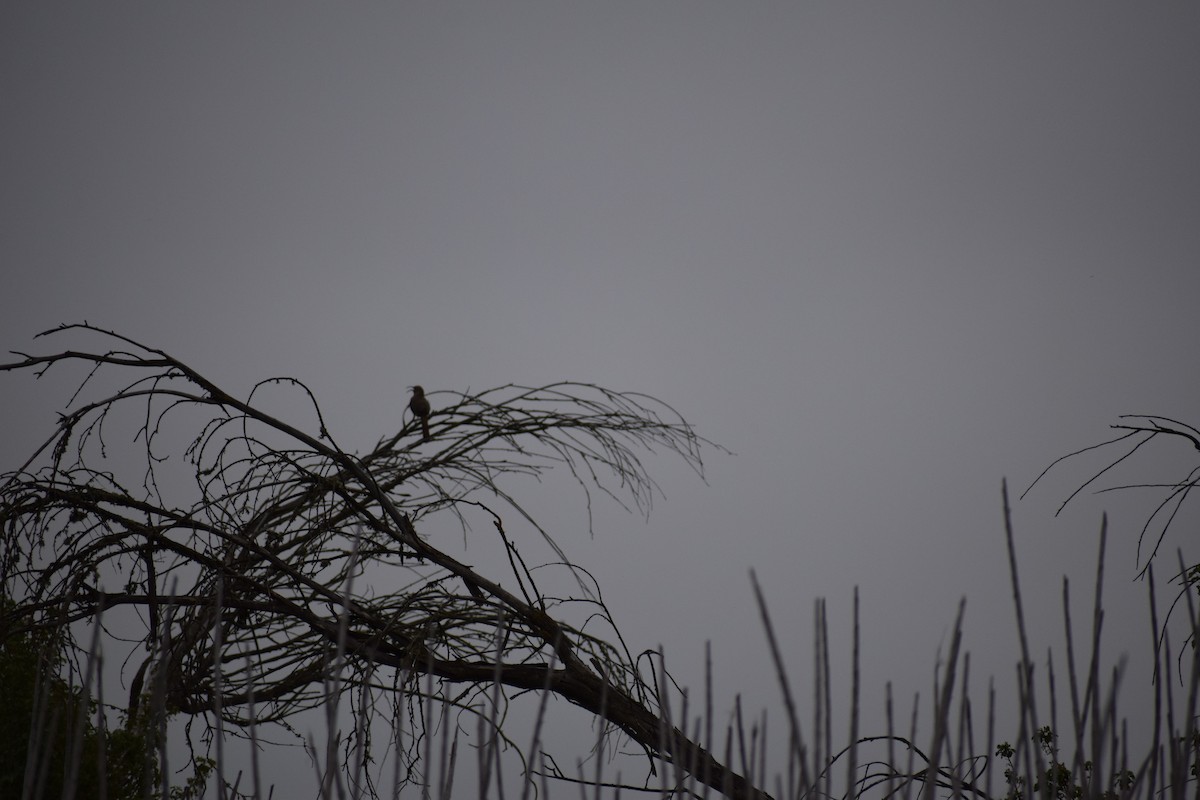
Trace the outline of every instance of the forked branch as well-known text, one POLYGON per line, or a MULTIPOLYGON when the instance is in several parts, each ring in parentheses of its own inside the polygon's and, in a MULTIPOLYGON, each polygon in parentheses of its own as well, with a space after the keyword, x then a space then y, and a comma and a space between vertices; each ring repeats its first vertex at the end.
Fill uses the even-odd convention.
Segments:
MULTIPOLYGON (((148 671, 165 691, 167 709, 235 725, 286 720, 353 690, 382 686, 379 670, 392 671, 392 686, 411 702, 421 701, 421 675, 439 679, 434 693, 476 713, 490 703, 495 682, 513 691, 548 691, 609 721, 654 758, 681 765, 734 798, 755 796, 753 787, 663 718, 656 684, 642 677, 591 580, 502 486, 512 476, 537 476, 554 467, 566 467, 588 495, 598 490, 646 513, 658 489, 639 459, 641 450, 674 452, 701 475, 703 439, 672 408, 646 396, 570 382, 537 388, 509 385, 475 394, 433 393, 428 439, 415 419, 360 456, 335 443, 313 394, 294 378, 269 379, 241 398, 167 353, 84 323, 42 334, 98 336, 102 348, 23 356, 0 371, 42 373, 69 363, 87 370, 72 405, 90 385, 120 377, 114 388, 63 413, 55 432, 24 466, 0 478, 0 578, 16 609, 0 633, 58 628, 130 608, 145 655, 137 669, 129 708, 136 711, 148 671), (431 543, 418 527, 445 512, 467 527, 480 509, 489 516, 507 559, 507 575, 488 576, 431 543), (551 579, 556 568, 573 592, 546 594, 504 525, 505 508, 533 524, 554 553, 545 566, 551 579), (268 383, 298 388, 314 413, 312 426, 265 412, 256 397, 268 383), (106 438, 125 427, 134 430, 138 453, 107 452, 106 438)), ((352 705, 359 730, 371 723, 352 705)), ((404 755, 413 766, 419 758, 415 745, 404 755)))

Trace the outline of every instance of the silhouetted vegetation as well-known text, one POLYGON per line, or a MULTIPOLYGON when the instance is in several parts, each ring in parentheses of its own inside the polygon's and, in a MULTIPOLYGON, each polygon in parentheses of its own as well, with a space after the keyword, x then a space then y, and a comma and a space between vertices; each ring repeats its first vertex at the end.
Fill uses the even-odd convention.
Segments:
MULTIPOLYGON (((35 796, 128 799, 141 798, 156 785, 158 763, 154 757, 153 737, 143 724, 108 729, 95 701, 80 687, 60 678, 64 653, 60 642, 45 630, 22 633, 0 632, 0 687, 4 687, 0 710, 0 798, 35 796)), ((13 610, 11 602, 3 602, 0 607, 9 612, 13 610)), ((93 671, 85 667, 85 675, 93 671)))
MULTIPOLYGON (((1200 451, 1200 430, 1181 421, 1158 415, 1122 415, 1110 428, 1121 432, 1113 438, 1069 453, 1053 461, 1030 485, 1022 495, 1022 499, 1054 468, 1091 454, 1104 455, 1103 466, 1084 481, 1063 500, 1055 515, 1060 513, 1079 495, 1090 488, 1099 493, 1149 489, 1161 497, 1153 506, 1137 536, 1138 577, 1144 577, 1161 551, 1169 531, 1177 521, 1191 492, 1200 482, 1200 457, 1192 460, 1183 476, 1166 482, 1106 483, 1126 461, 1155 443, 1200 451)), ((1191 589, 1200 589, 1200 564, 1185 565, 1180 553, 1179 571, 1172 577, 1181 587, 1179 598, 1183 598, 1191 589)))
MULTIPOLYGON (((472 735, 476 781, 458 794, 500 798, 516 764, 522 794, 547 793, 551 782, 580 784, 592 793, 644 790, 663 796, 912 798, 942 795, 1000 800, 1185 797, 1196 782, 1198 651, 1175 652, 1165 632, 1155 651, 1156 681, 1148 689, 1155 711, 1152 742, 1129 742, 1117 708, 1119 674, 1106 681, 1100 658, 1101 593, 1096 594, 1089 653, 1077 657, 1065 589, 1067 682, 1034 681, 1007 496, 1004 509, 1020 650, 1016 662, 1019 730, 997 739, 994 686, 984 707, 973 705, 960 606, 949 651, 938 662, 928 724, 897 730, 889 686, 886 731, 860 735, 857 599, 849 710, 833 707, 824 603, 817 603, 812 726, 806 731, 768 607, 754 579, 762 625, 779 683, 787 744, 783 772, 769 771, 766 717, 747 719, 739 703, 731 723, 715 731, 711 684, 701 704, 674 684, 660 653, 630 651, 593 580, 511 494, 510 479, 564 469, 576 479, 588 504, 596 490, 644 513, 657 490, 639 455, 665 449, 701 473, 704 441, 681 416, 655 399, 574 382, 537 388, 507 386, 478 393, 422 392, 431 407, 360 455, 337 444, 311 391, 292 378, 268 379, 241 398, 166 353, 87 324, 44 333, 98 338, 102 346, 23 357, 0 370, 34 372, 82 365, 82 382, 54 432, 28 462, 0 478, 0 575, 8 602, 0 618, 0 669, 7 702, 0 719, 6 741, 23 736, 33 757, 4 752, 1 797, 99 796, 183 798, 211 789, 219 797, 268 797, 270 781, 254 758, 248 775, 230 776, 223 742, 240 735, 257 755, 267 726, 296 735, 314 764, 320 798, 371 797, 407 792, 453 797, 462 736, 472 735), (551 696, 585 709, 596 723, 592 754, 554 754, 542 730, 551 696), (449 521, 472 535, 471 546, 508 569, 492 576, 451 556, 428 536, 449 521), (185 769, 172 771, 166 744, 171 719, 188 719, 204 729, 185 769), (630 743, 645 756, 645 778, 632 782, 604 771, 616 741, 630 743), (105 652, 122 647, 123 705, 103 702, 105 652), (305 409, 288 419, 266 410, 273 386, 303 399, 305 409), (509 707, 524 694, 536 704, 531 730, 515 730, 509 707), (325 743, 299 732, 298 719, 324 719, 325 743), (850 719, 847 743, 833 743, 830 719, 850 719), (1070 707, 1069 723, 1059 726, 1052 709, 1070 707), (110 731, 107 718, 116 711, 127 724, 110 731), (115 446, 133 437, 133 452, 115 446)), ((1196 614, 1187 592, 1182 603, 1194 642, 1196 614)), ((1163 418, 1145 418, 1148 436, 1162 435, 1163 418)), ((1106 530, 1102 530, 1096 584, 1102 584, 1106 530)), ((1161 626, 1153 604, 1148 625, 1161 626)))

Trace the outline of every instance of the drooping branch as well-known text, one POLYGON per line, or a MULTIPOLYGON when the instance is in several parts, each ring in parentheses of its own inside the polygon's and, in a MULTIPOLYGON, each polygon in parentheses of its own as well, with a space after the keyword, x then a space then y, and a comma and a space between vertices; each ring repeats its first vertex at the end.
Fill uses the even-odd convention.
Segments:
MULTIPOLYGON (((1061 463, 1089 452, 1109 448, 1132 439, 1133 445, 1123 445, 1123 452, 1081 484, 1064 500, 1056 513, 1061 513, 1073 499, 1158 437, 1177 437, 1191 444, 1196 450, 1200 450, 1200 430, 1174 419, 1156 415, 1120 415, 1121 422, 1109 426, 1113 430, 1126 431, 1112 439, 1061 456, 1044 469, 1022 494, 1022 499, 1055 467, 1061 463)), ((1159 551, 1168 530, 1191 492, 1200 482, 1200 465, 1192 468, 1183 478, 1167 483, 1118 484, 1101 488, 1098 493, 1138 488, 1165 489, 1166 495, 1148 516, 1139 534, 1137 559, 1141 567, 1137 577, 1142 577, 1159 551), (1155 540, 1144 560, 1142 556, 1143 545, 1155 522, 1161 518, 1162 522, 1155 540)))
POLYGON ((425 675, 468 687, 470 702, 485 704, 495 680, 513 690, 547 690, 609 721, 654 757, 686 767, 717 789, 748 798, 755 789, 661 716, 659 690, 641 676, 591 580, 502 486, 512 476, 539 476, 555 466, 567 468, 587 494, 597 490, 646 513, 658 488, 641 463, 639 450, 667 450, 702 474, 701 447, 708 445, 676 411, 652 398, 574 382, 534 388, 511 385, 476 393, 430 392, 434 407, 427 441, 412 421, 362 455, 347 452, 332 439, 314 395, 294 378, 270 378, 242 399, 163 351, 84 323, 44 333, 100 336, 110 349, 61 351, 0 365, 0 371, 44 372, 67 362, 89 370, 71 404, 89 384, 114 371, 127 375, 112 393, 68 410, 45 445, 23 467, 0 478, 1 579, 18 609, 2 630, 25 630, 93 619, 102 608, 143 610, 142 643, 150 654, 138 669, 130 705, 136 709, 145 671, 153 662, 171 710, 243 724, 252 697, 258 721, 281 720, 329 701, 331 672, 340 692, 371 684, 378 668, 394 669, 403 691, 420 696, 415 677, 425 675), (489 577, 431 544, 417 526, 445 511, 465 526, 479 510, 488 515, 510 567, 506 577, 489 577), (504 508, 532 523, 555 553, 551 561, 578 589, 564 598, 544 593, 504 524, 504 508), (268 413, 255 402, 259 389, 271 383, 298 388, 315 414, 315 431, 268 413), (141 454, 107 453, 106 430, 133 426, 141 454), (584 630, 598 619, 607 627, 600 634, 584 630), (586 608, 582 623, 570 622, 578 606, 586 608), (222 670, 213 674, 214 649, 222 670))
MULTIPOLYGON (((1064 462, 1093 451, 1112 450, 1119 446, 1118 454, 1071 492, 1058 509, 1058 514, 1084 490, 1096 484, 1103 478, 1156 439, 1177 443, 1185 442, 1200 452, 1200 430, 1179 420, 1159 415, 1122 415, 1109 428, 1123 432, 1112 439, 1074 451, 1056 459, 1040 473, 1021 495, 1022 500, 1053 468, 1064 462)), ((1145 577, 1190 494, 1200 483, 1200 464, 1195 464, 1180 478, 1166 482, 1146 483, 1125 483, 1103 486, 1096 490, 1097 494, 1134 489, 1149 489, 1162 491, 1162 497, 1146 517, 1138 535, 1136 557, 1139 568, 1137 578, 1145 577), (1147 544, 1148 537, 1154 535, 1152 544, 1147 544)), ((1200 563, 1186 567, 1182 567, 1174 577, 1180 586, 1172 611, 1185 593, 1200 585, 1200 563)), ((1186 640, 1195 641, 1189 627, 1186 640)), ((1167 620, 1159 634, 1165 637, 1167 620)))

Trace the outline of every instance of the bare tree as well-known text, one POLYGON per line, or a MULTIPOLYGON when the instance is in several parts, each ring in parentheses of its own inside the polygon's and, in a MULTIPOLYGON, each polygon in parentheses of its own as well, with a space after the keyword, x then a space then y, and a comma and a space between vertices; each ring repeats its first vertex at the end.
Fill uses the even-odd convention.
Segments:
MULTIPOLYGON (((1147 516, 1137 538, 1138 578, 1145 576, 1151 568, 1152 562, 1159 554, 1168 532, 1180 513, 1191 492, 1200 484, 1200 463, 1193 463, 1182 477, 1165 482, 1101 484, 1102 480, 1152 442, 1183 446, 1200 451, 1200 430, 1179 420, 1157 415, 1123 415, 1109 428, 1121 432, 1110 439, 1069 453, 1056 459, 1041 472, 1021 495, 1022 500, 1052 469, 1064 462, 1092 453, 1106 453, 1104 466, 1094 473, 1069 494, 1056 511, 1056 517, 1079 495, 1090 487, 1098 487, 1095 492, 1100 493, 1138 489, 1160 491, 1160 499, 1147 516)), ((1180 559, 1174 579, 1182 587, 1173 608, 1191 587, 1200 587, 1200 563, 1187 566, 1180 559)))
MULTIPOLYGON (((132 665, 131 714, 155 691, 163 708, 235 730, 273 720, 284 724, 305 710, 327 706, 354 691, 389 689, 395 704, 343 703, 361 734, 378 714, 403 715, 420 728, 422 701, 439 698, 500 727, 510 695, 530 690, 564 698, 621 731, 649 755, 732 797, 764 796, 668 719, 660 664, 628 651, 590 575, 572 562, 505 489, 509 476, 538 476, 555 467, 568 469, 589 498, 597 490, 646 512, 658 488, 639 460, 639 451, 668 450, 702 474, 701 447, 708 445, 676 411, 650 397, 570 382, 535 388, 510 385, 474 394, 435 393, 427 441, 416 418, 363 455, 345 451, 331 436, 314 395, 293 377, 263 380, 242 400, 168 353, 85 323, 57 328, 40 336, 78 334, 100 341, 100 348, 21 356, 0 370, 43 373, 66 362, 83 366, 87 373, 49 439, 21 468, 0 477, 0 578, 16 609, 0 631, 73 630, 124 608, 134 610, 135 641, 145 652, 132 665), (433 544, 421 530, 448 513, 465 529, 482 516, 508 559, 504 576, 486 576, 433 544), (260 401, 268 384, 294 389, 310 408, 307 424, 266 413, 260 401), (508 516, 542 534, 552 556, 532 567, 505 528, 508 516), (135 458, 108 456, 112 431, 126 423, 136 430, 135 458), (113 379, 115 388, 85 403, 81 392, 113 379), (542 588, 557 577, 563 593, 542 588)), ((419 775, 419 735, 397 755, 419 775)))

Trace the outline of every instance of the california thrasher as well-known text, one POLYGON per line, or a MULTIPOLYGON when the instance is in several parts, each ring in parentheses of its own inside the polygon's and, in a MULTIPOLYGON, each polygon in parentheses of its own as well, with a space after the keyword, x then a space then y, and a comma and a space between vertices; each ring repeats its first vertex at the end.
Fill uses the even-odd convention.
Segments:
POLYGON ((412 386, 412 396, 409 402, 409 408, 415 416, 421 420, 423 438, 426 440, 430 439, 429 418, 431 411, 431 406, 425 395, 423 387, 419 385, 412 386))

